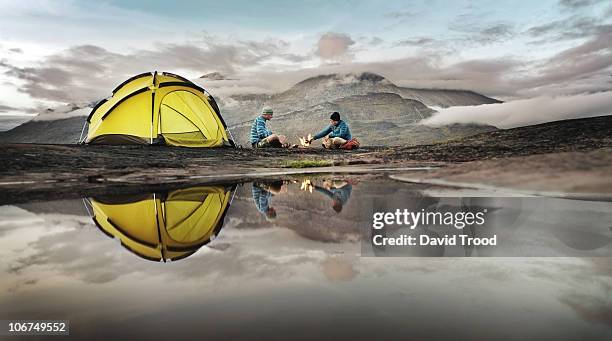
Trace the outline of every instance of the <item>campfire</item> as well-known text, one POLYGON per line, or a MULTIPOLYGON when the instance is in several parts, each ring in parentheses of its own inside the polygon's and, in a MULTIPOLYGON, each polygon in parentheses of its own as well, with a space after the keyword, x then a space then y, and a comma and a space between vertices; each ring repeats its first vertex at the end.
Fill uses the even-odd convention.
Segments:
POLYGON ((313 185, 309 179, 305 179, 307 180, 303 180, 301 186, 300 190, 309 191, 311 194, 313 191, 313 185))
POLYGON ((306 137, 300 137, 299 139, 300 143, 300 147, 305 148, 309 147, 311 145, 311 141, 313 137, 311 134, 307 134, 309 135, 306 137))

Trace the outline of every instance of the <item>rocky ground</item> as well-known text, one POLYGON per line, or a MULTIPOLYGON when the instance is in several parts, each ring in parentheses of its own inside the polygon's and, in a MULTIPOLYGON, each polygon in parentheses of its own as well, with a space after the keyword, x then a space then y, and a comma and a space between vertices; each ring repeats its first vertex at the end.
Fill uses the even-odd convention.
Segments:
MULTIPOLYGON (((485 133, 445 143, 408 147, 365 147, 356 151, 329 151, 318 148, 281 150, 171 148, 158 146, 105 146, 71 145, 5 144, 0 149, 0 157, 3 163, 0 169, 0 203, 53 198, 77 197, 111 189, 115 191, 152 189, 189 183, 204 183, 251 179, 271 175, 284 176, 288 173, 298 173, 304 170, 281 168, 289 160, 303 159, 330 160, 335 166, 306 170, 310 172, 346 172, 379 173, 381 168, 436 166, 441 168, 434 171, 417 173, 419 180, 444 179, 451 181, 489 183, 504 186, 519 186, 564 191, 612 192, 612 185, 608 175, 612 173, 612 115, 594 118, 562 121, 527 127, 485 133)), ((409 173, 406 178, 415 177, 409 173)))

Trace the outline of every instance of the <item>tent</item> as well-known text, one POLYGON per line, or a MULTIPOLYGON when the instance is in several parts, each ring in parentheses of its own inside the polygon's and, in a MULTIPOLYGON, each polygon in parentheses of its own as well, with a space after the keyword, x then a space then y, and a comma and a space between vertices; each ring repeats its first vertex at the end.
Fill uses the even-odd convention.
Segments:
POLYGON ((93 211, 93 219, 96 226, 109 237, 118 239, 124 247, 142 258, 154 261, 178 260, 189 256, 216 237, 222 227, 224 219, 230 204, 230 198, 236 186, 201 186, 176 190, 166 193, 158 193, 107 198, 100 197, 88 199, 88 203, 93 211))
POLYGON ((182 77, 171 73, 161 72, 141 74, 128 79, 113 90, 112 96, 97 103, 86 120, 89 125, 85 143, 96 144, 160 144, 189 147, 207 147, 234 146, 233 141, 228 137, 229 132, 213 97, 201 87, 182 77))

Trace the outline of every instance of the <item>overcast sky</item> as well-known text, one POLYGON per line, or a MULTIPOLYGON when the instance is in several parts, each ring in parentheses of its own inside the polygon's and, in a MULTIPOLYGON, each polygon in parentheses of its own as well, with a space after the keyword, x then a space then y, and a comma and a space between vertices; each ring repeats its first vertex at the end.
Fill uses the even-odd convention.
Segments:
MULTIPOLYGON (((235 92, 268 92, 282 90, 306 77, 324 73, 374 71, 403 86, 470 89, 503 100, 526 99, 539 96, 576 95, 612 89, 612 2, 592 0, 495 1, 301 1, 179 1, 23 1, 0 0, 0 114, 33 111, 53 104, 96 100, 108 96, 115 85, 134 74, 154 70, 173 71, 192 79, 217 70, 234 81, 224 83, 235 92)), ((212 92, 229 90, 212 87, 212 92)))

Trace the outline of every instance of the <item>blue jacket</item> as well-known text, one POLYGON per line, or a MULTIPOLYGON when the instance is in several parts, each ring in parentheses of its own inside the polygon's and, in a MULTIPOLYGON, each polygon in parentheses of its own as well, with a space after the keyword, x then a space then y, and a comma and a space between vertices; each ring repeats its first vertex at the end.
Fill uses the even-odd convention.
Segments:
POLYGON ((339 188, 335 188, 327 189, 323 187, 318 186, 314 186, 314 189, 319 192, 328 196, 333 200, 338 200, 343 206, 347 203, 350 197, 352 190, 352 185, 348 184, 339 188))
POLYGON ((269 204, 272 194, 268 191, 260 187, 253 183, 252 188, 252 193, 253 199, 257 208, 260 212, 265 214, 269 208, 269 204))
POLYGON ((342 138, 348 141, 352 138, 348 125, 344 120, 340 120, 338 124, 334 126, 335 125, 330 125, 326 128, 314 136, 313 139, 316 140, 328 135, 328 133, 330 138, 338 137, 342 138))
POLYGON ((253 122, 251 127, 250 140, 251 144, 256 143, 269 136, 273 133, 266 126, 266 120, 262 116, 258 116, 253 122))

